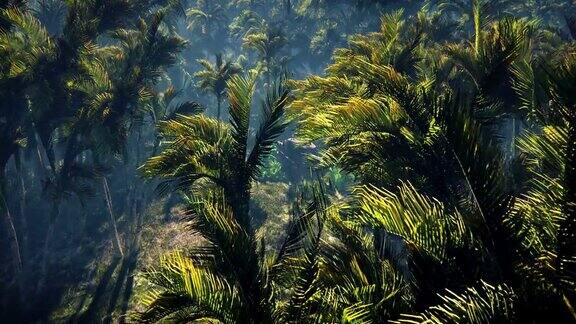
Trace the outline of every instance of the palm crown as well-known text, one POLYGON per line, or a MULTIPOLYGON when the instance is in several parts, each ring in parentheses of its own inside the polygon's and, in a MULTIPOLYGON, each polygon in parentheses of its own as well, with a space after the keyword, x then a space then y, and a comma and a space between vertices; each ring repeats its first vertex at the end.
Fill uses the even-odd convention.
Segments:
POLYGON ((217 54, 215 62, 213 63, 206 59, 197 60, 198 62, 204 69, 195 73, 194 76, 199 79, 198 87, 204 91, 212 93, 216 97, 217 105, 217 114, 216 116, 217 120, 221 120, 221 105, 226 95, 227 85, 228 81, 235 75, 239 74, 242 70, 241 66, 238 62, 234 62, 223 59, 222 54, 217 54))

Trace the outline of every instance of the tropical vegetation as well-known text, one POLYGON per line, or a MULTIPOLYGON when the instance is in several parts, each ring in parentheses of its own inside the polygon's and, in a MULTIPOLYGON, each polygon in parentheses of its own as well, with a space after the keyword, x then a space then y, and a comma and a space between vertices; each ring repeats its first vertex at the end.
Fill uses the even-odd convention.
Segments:
POLYGON ((8 0, 0 3, 0 261, 0 316, 10 322, 44 322, 391 323, 539 323, 576 321, 576 5, 573 1, 462 0, 392 1, 259 0, 8 0))

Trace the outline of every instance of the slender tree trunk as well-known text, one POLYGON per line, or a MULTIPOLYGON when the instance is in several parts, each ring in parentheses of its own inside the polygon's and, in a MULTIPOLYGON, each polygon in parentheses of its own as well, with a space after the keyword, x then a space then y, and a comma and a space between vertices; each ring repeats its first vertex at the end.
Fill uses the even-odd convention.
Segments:
POLYGON ((473 3, 473 10, 474 30, 475 34, 474 49, 476 55, 479 55, 481 43, 482 42, 481 11, 481 5, 480 0, 474 0, 473 3))
POLYGON ((14 224, 12 216, 9 210, 5 194, 6 190, 5 173, 5 162, 0 167, 0 213, 2 217, 4 224, 4 228, 6 229, 6 233, 10 245, 10 249, 12 254, 14 270, 15 275, 19 275, 22 267, 22 261, 19 244, 18 237, 14 224))
POLYGON ((285 12, 287 20, 289 17, 290 19, 292 8, 291 0, 284 0, 285 12))
POLYGON ((82 242, 82 238, 83 238, 86 232, 88 213, 87 208, 82 208, 82 212, 80 218, 80 220, 78 226, 77 240, 79 244, 82 242))
POLYGON ((217 98, 217 120, 220 120, 221 118, 221 109, 222 99, 220 95, 218 95, 217 98))
POLYGON ((36 151, 38 159, 38 161, 41 167, 42 171, 46 173, 47 174, 49 174, 49 169, 44 160, 42 153, 40 149, 41 142, 42 141, 38 140, 38 144, 36 146, 36 151))
POLYGON ((118 249, 123 259, 124 255, 124 254, 123 250, 119 233, 117 229, 117 226, 115 218, 113 214, 113 209, 111 197, 109 188, 108 183, 106 177, 103 177, 103 187, 106 201, 111 223, 112 225, 118 249))
POLYGON ((268 89, 270 89, 271 85, 270 86, 271 80, 271 60, 270 58, 266 58, 265 60, 266 64, 266 78, 267 82, 266 87, 268 89))
POLYGON ((36 295, 39 296, 40 293, 44 291, 45 286, 48 273, 48 267, 51 245, 54 236, 55 228, 55 224, 60 215, 60 200, 55 200, 52 205, 52 209, 49 216, 48 224, 42 252, 42 260, 40 266, 40 275, 36 291, 36 295))
POLYGON ((22 167, 22 158, 19 154, 23 152, 19 151, 17 160, 15 161, 18 174, 20 190, 20 201, 19 205, 20 213, 19 218, 21 230, 21 236, 22 240, 21 251, 22 270, 18 278, 19 291, 22 305, 26 305, 26 292, 27 272, 28 268, 27 265, 29 257, 29 243, 28 236, 29 232, 26 211, 26 200, 27 192, 25 182, 26 173, 22 167))
POLYGON ((22 245, 21 249, 22 261, 22 265, 24 266, 25 259, 28 254, 28 224, 26 214, 26 198, 27 192, 25 183, 25 179, 26 173, 22 167, 22 158, 20 157, 16 166, 18 172, 20 192, 20 202, 19 206, 20 212, 20 218, 22 238, 22 245))
POLYGON ((511 135, 510 152, 510 162, 513 160, 516 154, 516 141, 515 141, 517 134, 517 124, 516 117, 512 115, 511 135))

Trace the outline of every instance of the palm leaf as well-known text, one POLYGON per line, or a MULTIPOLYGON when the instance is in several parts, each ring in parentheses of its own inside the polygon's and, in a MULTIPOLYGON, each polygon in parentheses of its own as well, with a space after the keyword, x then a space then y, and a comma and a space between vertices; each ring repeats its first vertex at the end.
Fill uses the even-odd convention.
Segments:
POLYGON ((244 162, 247 155, 249 130, 250 124, 250 115, 252 100, 255 84, 254 80, 245 77, 237 76, 233 76, 228 82, 228 95, 230 106, 229 110, 230 114, 232 130, 232 137, 235 141, 237 158, 244 162))
POLYGON ((440 262, 446 262, 448 258, 447 250, 461 247, 467 242, 467 233, 466 226, 462 217, 458 212, 448 213, 443 204, 436 200, 419 193, 409 182, 399 187, 397 194, 370 186, 359 187, 356 191, 362 213, 359 217, 362 221, 374 228, 381 228, 405 239, 410 247, 435 258, 440 262))
POLYGON ((511 288, 506 285, 491 286, 482 280, 478 288, 469 288, 460 294, 447 290, 445 295, 441 296, 442 304, 428 308, 425 312, 417 315, 405 315, 400 319, 391 323, 409 323, 413 324, 420 323, 475 323, 479 324, 488 323, 505 323, 513 321, 515 316, 514 311, 514 304, 517 298, 511 288))
POLYGON ((180 252, 174 252, 163 257, 158 268, 147 271, 143 276, 152 285, 141 300, 145 309, 144 311, 134 315, 136 321, 143 323, 154 323, 160 321, 187 322, 198 320, 209 321, 216 321, 224 323, 234 323, 237 319, 240 302, 236 288, 223 278, 213 273, 208 269, 197 266, 180 252))
POLYGON ((255 178, 260 174, 260 170, 265 160, 270 154, 274 147, 275 141, 283 132, 287 125, 283 118, 286 107, 288 103, 288 98, 289 92, 280 85, 277 89, 273 90, 269 93, 263 106, 262 116, 262 120, 260 124, 260 128, 256 134, 253 147, 247 159, 247 164, 250 170, 251 177, 255 178))

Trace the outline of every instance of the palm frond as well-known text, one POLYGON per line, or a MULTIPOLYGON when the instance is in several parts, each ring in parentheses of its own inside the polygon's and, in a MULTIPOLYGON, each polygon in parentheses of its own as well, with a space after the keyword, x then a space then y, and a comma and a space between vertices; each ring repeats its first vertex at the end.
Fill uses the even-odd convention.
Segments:
POLYGON ((511 70, 514 77, 512 81, 512 86, 519 100, 519 108, 527 117, 533 123, 545 124, 558 119, 554 111, 550 109, 545 109, 548 107, 547 96, 545 90, 546 77, 539 67, 537 62, 530 62, 523 60, 514 63, 511 70))
POLYGON ((255 84, 254 80, 246 77, 234 76, 228 81, 228 95, 230 106, 229 110, 230 114, 232 130, 232 137, 235 141, 237 149, 237 156, 243 163, 247 157, 249 129, 250 125, 250 114, 255 84))
POLYGON ((150 284, 149 289, 141 300, 145 311, 135 314, 134 319, 142 323, 153 323, 161 321, 187 322, 200 320, 207 321, 216 321, 224 323, 234 323, 238 316, 238 310, 240 306, 240 301, 237 289, 222 277, 215 274, 210 270, 197 265, 181 253, 177 251, 162 257, 159 268, 153 268, 145 273, 144 277, 150 284))
POLYGON ((573 302, 575 297, 576 277, 576 241, 574 233, 576 232, 576 167, 574 166, 576 161, 576 101, 573 94, 576 89, 576 55, 572 52, 563 58, 559 67, 555 70, 554 74, 550 74, 552 82, 551 87, 551 94, 554 101, 560 108, 567 124, 567 142, 565 164, 565 168, 563 176, 563 184, 566 188, 565 196, 563 206, 563 213, 565 218, 560 222, 558 232, 558 243, 557 248, 559 273, 561 277, 560 284, 565 294, 565 301, 573 317, 576 317, 573 306, 573 302))
POLYGON ((253 147, 247 158, 247 162, 252 178, 256 178, 260 174, 260 170, 265 160, 270 154, 274 147, 275 141, 284 131, 287 125, 283 118, 288 101, 289 91, 279 84, 275 90, 271 90, 263 104, 262 119, 260 123, 260 128, 256 134, 253 147))
POLYGON ((160 122, 160 135, 164 138, 166 147, 159 155, 151 158, 140 168, 144 175, 149 178, 156 177, 172 182, 176 187, 186 190, 199 178, 207 178, 220 184, 221 179, 219 171, 221 162, 225 161, 224 154, 232 148, 232 140, 229 134, 229 128, 218 121, 201 115, 189 116, 180 115, 175 119, 160 122))
POLYGON ((566 189, 563 184, 562 174, 564 174, 565 150, 568 136, 565 128, 557 127, 545 127, 542 134, 525 133, 518 139, 517 144, 523 164, 530 178, 526 186, 526 190, 515 200, 512 211, 505 219, 505 224, 510 227, 520 243, 517 251, 522 257, 516 268, 517 273, 523 278, 523 289, 528 293, 559 302, 558 288, 557 249, 558 240, 557 235, 560 225, 565 219, 563 212, 563 205, 566 189))
POLYGON ((390 261, 382 258, 375 247, 374 237, 362 229, 362 225, 353 221, 343 219, 338 212, 329 213, 326 225, 331 235, 324 240, 321 248, 322 258, 320 282, 324 288, 320 292, 323 297, 319 306, 321 310, 333 320, 354 322, 354 320, 371 321, 394 318, 404 308, 411 303, 411 294, 409 285, 400 274, 395 270, 390 261))
MULTIPOLYGON (((483 234, 486 246, 497 244, 499 250, 509 245, 507 240, 510 239, 502 225, 503 220, 511 208, 511 197, 505 182, 502 154, 499 148, 490 137, 486 136, 478 122, 471 117, 470 109, 460 98, 448 96, 437 101, 437 110, 444 125, 445 137, 460 174, 464 180, 464 184, 477 213, 485 224, 488 232, 483 234)), ((503 266, 510 265, 508 256, 501 254, 503 266)), ((511 270, 507 267, 507 271, 511 270)))
POLYGON ((457 211, 451 214, 446 209, 444 205, 437 200, 429 198, 419 193, 409 182, 398 188, 398 194, 368 186, 358 188, 356 192, 362 212, 359 216, 362 221, 374 228, 381 228, 405 239, 409 247, 434 258, 439 262, 446 262, 448 257, 447 252, 450 249, 461 247, 466 243, 468 233, 463 218, 457 211))
POLYGON ((440 297, 444 304, 430 307, 423 313, 416 315, 405 315, 400 319, 391 323, 409 323, 413 324, 420 323, 475 323, 479 324, 484 323, 508 322, 513 321, 515 316, 514 309, 514 304, 517 299, 512 289, 506 285, 500 285, 494 286, 482 281, 477 288, 469 288, 460 294, 447 290, 445 295, 440 297))

